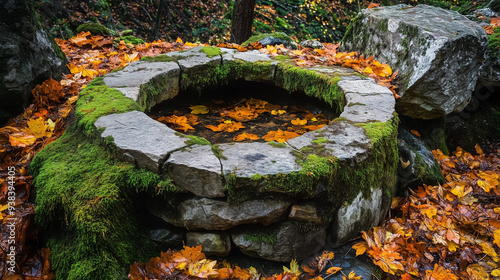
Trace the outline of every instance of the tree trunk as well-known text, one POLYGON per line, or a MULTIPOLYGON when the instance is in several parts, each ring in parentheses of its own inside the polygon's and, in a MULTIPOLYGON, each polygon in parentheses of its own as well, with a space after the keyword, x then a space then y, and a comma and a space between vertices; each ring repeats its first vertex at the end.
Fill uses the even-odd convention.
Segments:
POLYGON ((236 0, 234 4, 233 13, 233 17, 231 31, 231 42, 234 43, 240 44, 250 38, 253 24, 254 12, 255 0, 236 0))

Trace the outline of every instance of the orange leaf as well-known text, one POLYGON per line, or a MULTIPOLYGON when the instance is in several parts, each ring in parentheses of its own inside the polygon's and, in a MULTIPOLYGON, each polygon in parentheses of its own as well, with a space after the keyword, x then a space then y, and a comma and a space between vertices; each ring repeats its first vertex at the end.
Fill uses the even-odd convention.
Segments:
POLYGON ((245 133, 240 134, 232 139, 235 141, 253 140, 257 140, 261 138, 260 137, 254 134, 249 134, 245 132, 245 133))
POLYGON ((370 2, 370 3, 367 8, 370 9, 377 7, 381 7, 382 6, 378 3, 370 2))
POLYGON ((356 250, 356 256, 358 256, 364 254, 368 248, 367 243, 365 242, 359 242, 352 246, 352 248, 356 250))
POLYGON ((421 137, 420 133, 418 131, 414 130, 410 130, 411 133, 419 137, 421 137))
POLYGON ((26 134, 22 132, 20 133, 14 133, 9 135, 9 141, 12 146, 23 147, 25 147, 31 145, 36 142, 36 137, 35 137, 32 135, 26 134))
POLYGON ((306 119, 300 120, 300 118, 295 119, 290 122, 294 125, 304 125, 308 122, 307 121, 306 119))
POLYGON ((476 153, 480 155, 484 155, 484 153, 481 148, 477 143, 475 146, 476 153))
POLYGON ((300 135, 294 132, 292 132, 279 130, 277 131, 272 131, 268 132, 265 136, 261 137, 266 141, 271 142, 269 141, 274 141, 282 143, 286 142, 286 140, 294 138, 300 135))
POLYGON ((335 274, 341 270, 343 268, 339 267, 329 267, 331 268, 327 269, 326 274, 335 274))
POLYGON ((206 125, 206 128, 208 128, 215 132, 221 132, 219 131, 229 132, 233 132, 237 131, 241 128, 245 128, 242 124, 241 122, 233 122, 229 123, 222 123, 217 126, 218 127, 211 125, 206 125))

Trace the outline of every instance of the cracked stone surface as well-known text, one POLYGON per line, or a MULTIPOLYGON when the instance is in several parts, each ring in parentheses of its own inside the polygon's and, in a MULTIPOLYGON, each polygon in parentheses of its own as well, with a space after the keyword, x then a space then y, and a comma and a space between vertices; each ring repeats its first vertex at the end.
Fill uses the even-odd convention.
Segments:
POLYGON ((174 130, 161 123, 154 120, 142 112, 136 111, 132 111, 126 113, 104 116, 98 119, 94 125, 97 129, 104 128, 101 137, 105 138, 109 136, 113 137, 113 140, 116 145, 118 152, 122 154, 127 153, 135 160, 136 165, 140 168, 145 168, 151 171, 159 173, 160 166, 166 159, 169 153, 185 146, 186 139, 176 135, 174 130))
POLYGON ((376 57, 380 62, 389 64, 392 68, 399 71, 398 78, 399 96, 396 107, 399 113, 413 118, 426 119, 438 118, 453 112, 458 112, 465 108, 469 101, 476 84, 484 60, 488 42, 485 31, 481 26, 455 11, 447 10, 426 5, 418 5, 414 7, 403 4, 371 9, 363 9, 351 23, 350 31, 346 33, 340 49, 344 51, 355 51, 376 57))
POLYGON ((208 55, 200 51, 203 47, 195 47, 186 51, 176 52, 170 52, 165 55, 176 59, 178 64, 184 73, 191 74, 195 74, 200 71, 210 66, 216 66, 221 64, 221 56, 217 55, 210 58, 208 55))
POLYGON ((275 199, 253 200, 247 201, 240 203, 229 203, 222 201, 206 198, 193 198, 182 201, 178 207, 179 212, 177 217, 167 214, 164 210, 165 205, 160 201, 156 201, 149 206, 152 213, 158 217, 173 225, 186 228, 190 230, 197 230, 201 229, 210 230, 226 230, 238 225, 259 223, 263 225, 268 225, 276 222, 282 219, 285 212, 290 205, 290 202, 275 199))

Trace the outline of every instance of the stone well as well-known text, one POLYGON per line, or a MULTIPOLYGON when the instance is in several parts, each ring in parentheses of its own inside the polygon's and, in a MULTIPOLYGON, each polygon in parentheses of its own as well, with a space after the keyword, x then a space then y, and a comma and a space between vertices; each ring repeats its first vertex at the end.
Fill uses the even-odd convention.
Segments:
MULTIPOLYGON (((197 47, 183 52, 174 52, 132 63, 122 70, 105 76, 101 82, 88 85, 87 92, 92 91, 92 87, 104 87, 118 91, 138 105, 119 109, 119 113, 96 115, 94 123, 89 124, 99 130, 103 142, 114 146, 118 156, 143 168, 161 175, 165 184, 160 187, 162 194, 151 194, 145 204, 150 213, 172 225, 187 230, 185 242, 189 245, 202 244, 206 253, 222 256, 237 248, 248 255, 275 261, 287 261, 306 258, 322 248, 328 241, 338 245, 356 236, 359 232, 377 224, 384 218, 395 190, 397 163, 397 116, 394 111, 395 102, 391 91, 347 68, 320 66, 300 69, 285 59, 279 61, 257 51, 239 52, 232 49, 219 49, 211 47, 197 47), (332 110, 340 112, 340 116, 322 129, 306 133, 283 144, 274 143, 226 143, 217 145, 187 137, 152 119, 145 113, 153 106, 189 91, 217 87, 238 80, 243 80, 270 84, 293 92, 290 98, 302 93, 318 98, 331 106, 332 110)), ((87 105, 82 101, 79 106, 87 105)))

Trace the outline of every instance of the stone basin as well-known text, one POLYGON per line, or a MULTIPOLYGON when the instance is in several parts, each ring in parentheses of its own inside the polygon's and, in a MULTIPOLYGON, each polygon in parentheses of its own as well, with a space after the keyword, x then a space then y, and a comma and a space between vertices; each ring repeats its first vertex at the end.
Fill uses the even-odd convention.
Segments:
POLYGON ((397 163, 397 116, 394 110, 395 101, 390 90, 347 68, 319 65, 309 68, 296 67, 290 60, 277 60, 256 50, 244 52, 230 49, 207 47, 196 47, 186 51, 170 53, 132 63, 120 71, 109 74, 98 84, 89 84, 87 91, 92 91, 92 87, 104 87, 118 91, 137 104, 116 113, 99 116, 92 125, 99 131, 104 143, 111 144, 119 157, 147 170, 160 174, 169 185, 169 189, 183 195, 152 195, 146 205, 151 213, 173 226, 188 230, 186 244, 201 244, 207 254, 226 255, 235 246, 248 255, 275 261, 287 261, 306 258, 329 242, 336 246, 354 237, 361 231, 379 224, 384 218, 395 190, 397 163), (290 99, 296 94, 305 94, 319 99, 330 105, 332 110, 340 112, 340 116, 321 129, 303 134, 284 143, 226 143, 217 145, 181 134, 154 120, 145 113, 153 106, 189 91, 201 91, 207 88, 219 87, 236 80, 242 80, 269 84, 291 91, 290 99))

